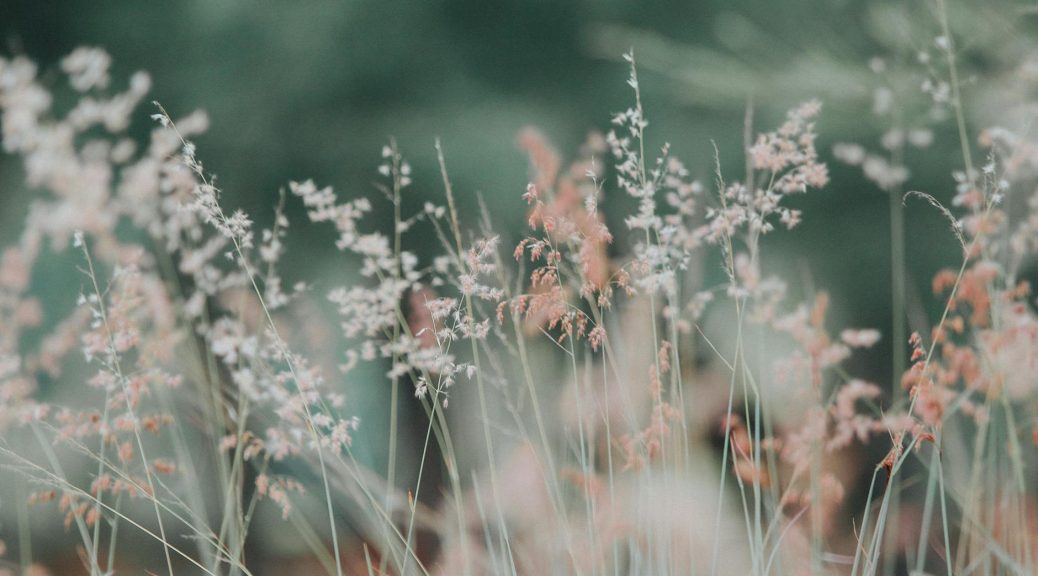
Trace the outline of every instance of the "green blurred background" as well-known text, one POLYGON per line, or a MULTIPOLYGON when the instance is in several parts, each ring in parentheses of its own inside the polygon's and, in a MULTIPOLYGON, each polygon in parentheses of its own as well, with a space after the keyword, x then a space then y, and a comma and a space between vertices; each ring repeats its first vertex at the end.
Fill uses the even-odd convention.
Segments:
MULTIPOLYGON (((522 126, 537 126, 570 158, 591 129, 608 130, 611 115, 632 103, 620 54, 632 47, 638 59, 652 143, 672 142, 674 151, 705 183, 712 180, 714 141, 729 172, 741 173, 741 133, 745 108, 752 101, 758 130, 777 125, 784 110, 814 96, 824 101, 819 148, 827 158, 835 141, 859 141, 874 150, 890 122, 870 117, 873 88, 893 85, 912 123, 924 97, 917 89, 926 72, 912 60, 938 33, 930 2, 712 0, 692 2, 648 0, 488 2, 480 0, 247 2, 242 0, 181 2, 5 0, 0 11, 0 31, 8 54, 26 54, 39 62, 57 85, 56 62, 78 45, 100 45, 112 54, 117 79, 143 68, 153 74, 153 96, 176 116, 200 108, 209 112, 212 127, 197 143, 208 169, 217 174, 229 204, 243 207, 260 223, 269 221, 278 190, 289 181, 308 178, 334 186, 344 196, 372 194, 381 145, 393 136, 417 170, 411 201, 442 198, 432 142, 443 140, 451 176, 464 200, 483 194, 507 245, 522 230, 520 195, 528 179, 528 161, 514 142, 522 126), (870 71, 869 60, 879 57, 890 63, 883 77, 870 71)), ((815 287, 831 291, 842 325, 875 325, 889 334, 890 278, 888 198, 853 170, 832 163, 832 185, 798 201, 805 210, 805 224, 794 232, 771 237, 772 265, 795 285, 808 276, 815 287)), ((983 87, 972 74, 997 74, 1033 44, 1034 18, 1021 3, 951 4, 952 24, 975 92, 983 87)), ((912 282, 924 300, 929 276, 938 266, 955 264, 956 248, 934 212, 915 204, 908 206, 908 262, 912 282)), ((950 122, 935 124, 935 145, 906 159, 926 166, 907 183, 947 201, 951 193, 950 171, 958 167, 957 138, 950 122)), ((289 276, 310 278, 345 264, 330 246, 328 230, 297 226, 289 241, 315 257, 297 260, 289 276)), ((15 239, 27 197, 12 159, 0 163, 0 241, 15 239)), ((607 187, 605 207, 616 231, 627 202, 607 187)), ((876 352, 876 364, 888 366, 889 338, 876 352)), ((476 202, 467 201, 462 214, 475 226, 476 202)), ((137 127, 144 134, 150 109, 143 109, 137 127)))
MULTIPOLYGON (((8 54, 25 53, 53 72, 60 57, 80 45, 100 45, 112 54, 117 79, 142 68, 153 74, 153 96, 176 116, 201 107, 210 113, 211 129, 198 143, 207 167, 217 174, 230 204, 243 207, 261 222, 268 221, 279 188, 291 180, 310 178, 334 186, 344 196, 372 193, 379 150, 393 136, 416 169, 415 202, 441 197, 432 142, 441 137, 453 181, 465 199, 481 193, 490 204, 498 229, 516 235, 529 164, 514 142, 518 129, 530 125, 541 128, 565 156, 571 157, 590 129, 608 130, 610 116, 631 104, 621 53, 633 47, 639 61, 652 142, 671 141, 674 153, 707 183, 712 179, 712 140, 718 144, 723 162, 738 175, 742 161, 740 146, 744 108, 752 101, 759 130, 776 125, 785 109, 814 96, 824 101, 820 148, 826 156, 833 141, 860 141, 873 148, 886 126, 870 118, 871 90, 878 82, 867 66, 871 58, 906 59, 937 34, 926 3, 835 1, 569 1, 487 2, 479 0, 256 3, 243 1, 103 2, 6 0, 0 12, 0 30, 8 54)), ((853 170, 834 165, 832 186, 800 200, 806 209, 805 226, 790 235, 776 235, 771 246, 791 258, 807 260, 814 283, 833 292, 837 303, 850 303, 848 323, 885 326, 889 287, 887 199, 853 170)), ((957 150, 950 124, 937 125, 937 144, 925 153, 928 170, 909 183, 946 199, 957 150)), ((935 263, 955 254, 953 242, 931 237, 932 213, 910 208, 910 225, 927 233, 911 234, 910 260, 924 282, 935 263)), ((982 49, 1015 14, 987 7, 984 11, 952 6, 972 50, 982 49)), ((19 223, 17 170, 3 159, 3 240, 10 240, 19 223)), ((314 232, 298 227, 294 238, 324 258, 308 259, 309 266, 334 266, 334 256, 314 232)), ((612 189, 606 189, 606 210, 627 207, 612 189)), ((910 68, 903 75, 906 86, 918 81, 910 68)))

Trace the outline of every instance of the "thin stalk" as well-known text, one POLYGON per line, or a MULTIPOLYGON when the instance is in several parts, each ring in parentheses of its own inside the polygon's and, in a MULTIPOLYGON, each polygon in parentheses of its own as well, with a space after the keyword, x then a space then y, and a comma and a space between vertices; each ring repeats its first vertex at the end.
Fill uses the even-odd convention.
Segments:
POLYGON ((18 530, 19 562, 21 566, 21 574, 28 574, 32 561, 32 532, 29 519, 27 499, 22 492, 24 487, 19 483, 18 492, 17 520, 18 530))
MULTIPOLYGON (((401 213, 400 158, 397 152, 395 142, 391 142, 392 158, 391 166, 392 174, 392 191, 391 198, 394 212, 393 227, 393 252, 394 262, 393 271, 394 280, 398 280, 402 274, 401 251, 401 213)), ((389 450, 387 466, 387 484, 391 489, 396 487, 396 477, 399 417, 399 399, 400 377, 394 369, 391 381, 390 416, 389 431, 389 450)), ((395 322, 393 326, 392 343, 398 342, 400 337, 400 322, 395 322)), ((387 557, 383 555, 380 559, 379 572, 386 572, 387 557)), ((395 346, 391 360, 393 368, 398 364, 399 355, 395 346)), ((389 494, 387 490, 387 499, 385 506, 390 509, 389 494)), ((386 537, 388 546, 389 535, 387 531, 386 537)))
MULTIPOLYGON (((505 549, 508 536, 508 531, 504 521, 499 492, 496 465, 496 457, 489 422, 489 412, 477 341, 470 329, 470 343, 477 384, 477 393, 480 409, 485 443, 488 459, 489 472, 499 528, 499 545, 505 549)), ((451 224, 457 248, 459 266, 463 266, 464 260, 463 256, 464 252, 459 223, 453 192, 447 173, 443 149, 437 139, 436 149, 450 214, 451 224)), ((469 322, 474 323, 474 308, 471 298, 466 295, 465 304, 469 322)), ((464 272, 464 267, 459 269, 464 272)))
POLYGON ((950 541, 949 539, 948 514, 947 509, 945 480, 942 460, 940 456, 940 451, 935 449, 937 461, 938 478, 941 509, 943 541, 945 553, 945 558, 946 572, 947 576, 953 576, 950 541))
MULTIPOLYGON (((305 417, 311 437, 315 444, 319 462, 336 565, 336 576, 343 576, 342 561, 338 542, 337 529, 331 497, 323 448, 318 431, 314 422, 310 406, 303 389, 303 383, 298 375, 293 357, 278 330, 255 275, 245 255, 239 238, 232 233, 226 236, 231 240, 237 260, 255 293, 276 346, 287 364, 293 381, 297 384, 305 417)), ((166 110, 159 105, 160 111, 165 120, 165 124, 170 126, 185 148, 190 145, 176 127, 166 110)), ((211 183, 198 164, 187 165, 201 180, 204 185, 215 188, 211 183)), ((226 225, 227 218, 219 204, 215 206, 217 212, 215 216, 226 225)), ((173 576, 171 564, 169 576, 173 576)))
MULTIPOLYGON (((82 247, 88 268, 88 275, 97 298, 97 309, 107 337, 107 343, 109 350, 109 357, 105 360, 110 363, 110 368, 114 370, 116 378, 121 385, 126 404, 127 412, 134 418, 133 425, 134 438, 141 457, 148 487, 152 495, 157 498, 151 471, 151 463, 147 456, 140 433, 140 424, 136 416, 132 400, 132 396, 127 379, 123 373, 114 337, 114 333, 109 324, 107 310, 104 301, 104 296, 99 287, 92 259, 87 245, 84 240, 82 247)), ((169 576, 174 576, 171 557, 161 514, 157 503, 153 501, 159 532, 163 542, 164 556, 169 576)), ((101 500, 97 499, 97 505, 102 506, 101 500)))
POLYGON ((926 554, 933 511, 933 503, 935 491, 935 485, 937 481, 937 465, 938 455, 935 449, 931 457, 931 464, 929 468, 927 488, 922 515, 922 523, 918 539, 915 566, 915 572, 922 574, 925 567, 926 554))

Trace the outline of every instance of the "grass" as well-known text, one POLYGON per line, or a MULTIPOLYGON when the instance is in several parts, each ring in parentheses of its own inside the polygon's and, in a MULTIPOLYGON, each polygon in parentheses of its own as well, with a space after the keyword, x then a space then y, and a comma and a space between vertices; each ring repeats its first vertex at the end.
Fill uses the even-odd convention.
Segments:
POLYGON ((46 513, 66 522, 43 538, 76 544, 75 572, 97 576, 139 571, 259 576, 270 559, 254 526, 272 512, 304 550, 288 572, 344 574, 669 574, 750 575, 1033 574, 1036 537, 1028 475, 1034 456, 1038 319, 1021 270, 1038 245, 1034 212, 1016 211, 1034 187, 1038 157, 1026 134, 993 127, 971 141, 957 49, 944 0, 934 6, 939 62, 927 61, 929 106, 952 117, 963 157, 947 192, 910 191, 907 146, 923 150, 930 139, 904 137, 938 128, 942 114, 918 117, 906 106, 875 120, 887 129, 878 153, 861 144, 839 144, 832 156, 857 168, 890 198, 892 379, 874 384, 853 373, 882 335, 869 328, 832 326, 830 296, 810 285, 790 285, 766 263, 772 233, 795 229, 803 218, 796 197, 831 186, 825 151, 815 147, 823 105, 814 99, 790 110, 778 128, 758 133, 751 105, 742 126, 745 158, 715 157, 709 184, 697 181, 667 145, 652 150, 634 52, 627 53, 631 106, 612 118, 610 133, 592 135, 569 165, 538 131, 524 131, 518 140, 530 159, 530 185, 514 198, 528 229, 510 254, 480 198, 482 219, 472 224, 461 217, 472 198, 452 185, 443 144, 435 142, 440 175, 428 180, 442 199, 409 213, 416 176, 394 140, 384 147, 375 196, 345 199, 311 181, 291 183, 281 192, 271 228, 260 229, 244 211, 231 210, 192 140, 206 125, 200 116, 177 118, 158 105, 148 146, 134 150, 125 135, 149 83, 141 76, 123 93, 109 91, 108 55, 94 49, 79 49, 61 65, 81 103, 63 114, 41 97, 53 88, 25 57, 0 60, 5 151, 20 157, 39 197, 20 238, 0 259, 0 376, 3 474, 20 492, 16 530, 0 525, 0 537, 18 540, 15 560, 0 545, 0 569, 12 574, 41 570, 28 517, 46 513), (940 317, 911 334, 906 201, 926 199, 951 223, 963 257, 932 281, 940 317), (315 225, 328 226, 353 273, 350 283, 324 291, 303 283, 287 287, 281 271, 295 206, 315 225), (45 319, 30 280, 35 265, 72 244, 85 264, 79 306, 67 319, 45 319), (390 388, 386 469, 372 470, 356 455, 353 437, 365 421, 343 393, 344 384, 390 388), (613 194, 627 195, 633 208, 610 229, 613 194), (398 400, 413 395, 422 420, 406 424, 398 400), (381 201, 392 211, 392 230, 380 230, 372 217, 381 201), (321 323, 331 326, 340 349, 321 353, 321 323), (417 248, 436 242, 439 257, 420 259, 417 248), (724 281, 711 285, 711 265, 720 269, 724 281), (355 368, 376 366, 374 382, 355 368), (299 311, 319 309, 319 322, 299 311))

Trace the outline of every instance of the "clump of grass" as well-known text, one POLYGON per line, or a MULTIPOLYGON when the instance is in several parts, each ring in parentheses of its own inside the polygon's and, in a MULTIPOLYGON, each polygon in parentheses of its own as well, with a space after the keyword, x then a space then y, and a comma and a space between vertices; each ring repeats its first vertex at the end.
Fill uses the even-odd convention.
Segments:
MULTIPOLYGON (((904 565, 914 572, 1033 574, 1036 538, 1027 468, 1034 455, 1038 325, 1024 271, 1038 244, 1034 199, 1019 213, 1002 208, 1035 184, 1038 147, 1022 134, 995 127, 970 140, 945 6, 937 3, 939 65, 926 58, 931 105, 951 112, 963 155, 949 209, 934 194, 906 191, 906 144, 925 150, 939 115, 913 126, 891 113, 889 89, 875 111, 889 126, 878 153, 844 142, 832 150, 891 197, 893 381, 873 383, 851 373, 847 363, 883 338, 874 328, 830 326, 830 296, 772 275, 763 256, 769 234, 801 224, 795 197, 829 187, 829 173, 815 142, 822 105, 813 99, 789 111, 779 127, 757 135, 747 112, 744 159, 714 158, 715 174, 697 181, 667 144, 653 151, 633 53, 627 54, 632 102, 605 135, 593 134, 569 166, 542 134, 526 129, 518 138, 532 165, 530 184, 514 196, 529 231, 511 248, 490 220, 463 222, 458 207, 470 197, 452 186, 443 145, 437 144, 440 175, 430 179, 444 200, 407 212, 416 176, 395 141, 382 150, 376 196, 344 198, 312 181, 287 183, 267 230, 227 204, 191 139, 207 128, 204 113, 177 118, 158 105, 146 148, 125 132, 150 83, 140 72, 123 92, 110 92, 109 56, 99 49, 79 49, 61 63, 79 102, 61 114, 29 59, 0 59, 3 149, 22 158, 28 185, 38 191, 20 238, 0 259, 0 418, 5 476, 31 491, 19 511, 55 507, 77 542, 79 570, 92 576, 140 570, 237 576, 263 573, 254 530, 258 515, 272 505, 309 551, 299 573, 360 574, 894 574, 904 565), (903 200, 914 193, 952 220, 963 260, 932 279, 941 316, 909 337, 903 200), (354 279, 322 293, 302 281, 289 287, 281 271, 294 202, 314 225, 330 225, 354 279), (354 432, 364 424, 339 382, 352 380, 391 388, 388 466, 370 470, 354 452, 354 432), (77 304, 62 319, 45 312, 32 287, 33 267, 50 252, 75 258, 82 272, 77 304), (404 452, 397 398, 412 395, 424 415, 415 449, 404 452), (313 311, 324 306, 344 348, 322 354, 313 311), (606 196, 616 191, 635 201, 619 232, 607 226, 606 196), (392 210, 392 228, 382 232, 369 220, 379 201, 392 210), (440 255, 424 261, 408 248, 436 238, 440 255), (132 549, 142 539, 157 545, 155 558, 139 558, 132 549), (405 453, 419 454, 413 479, 402 473, 405 453), (724 281, 710 286, 708 265, 719 265, 724 281), (865 447, 881 444, 886 457, 867 460, 865 447), (373 382, 358 374, 366 365, 382 375, 373 382), (975 149, 987 156, 984 167, 973 166, 975 149)), ((17 535, 19 558, 2 569, 30 574, 32 554, 25 522, 17 535)))

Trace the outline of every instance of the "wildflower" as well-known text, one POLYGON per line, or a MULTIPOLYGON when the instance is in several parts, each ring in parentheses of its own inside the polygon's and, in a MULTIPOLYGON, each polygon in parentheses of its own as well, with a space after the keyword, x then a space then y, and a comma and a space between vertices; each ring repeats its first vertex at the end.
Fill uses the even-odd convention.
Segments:
POLYGON ((844 343, 853 348, 869 348, 876 344, 880 338, 880 333, 876 330, 868 329, 866 330, 845 330, 841 332, 840 337, 844 343))
POLYGON ((109 81, 108 69, 111 63, 111 58, 104 50, 96 48, 79 47, 61 61, 63 71, 68 74, 70 83, 77 91, 84 92, 97 88, 102 89, 107 88, 109 81))

